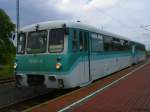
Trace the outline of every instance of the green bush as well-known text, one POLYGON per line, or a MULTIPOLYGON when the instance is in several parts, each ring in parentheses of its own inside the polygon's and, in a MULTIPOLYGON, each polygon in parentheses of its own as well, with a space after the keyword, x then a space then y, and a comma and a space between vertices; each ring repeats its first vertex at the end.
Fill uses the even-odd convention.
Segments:
POLYGON ((0 79, 6 79, 12 77, 13 77, 13 65, 11 64, 7 64, 9 65, 3 65, 5 66, 1 69, 0 70, 0 79))

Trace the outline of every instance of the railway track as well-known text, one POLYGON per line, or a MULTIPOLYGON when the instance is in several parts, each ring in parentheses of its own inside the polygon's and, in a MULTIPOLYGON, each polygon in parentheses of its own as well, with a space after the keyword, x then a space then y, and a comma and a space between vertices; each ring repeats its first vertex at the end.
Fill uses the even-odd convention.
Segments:
MULTIPOLYGON (((11 102, 8 101, 8 102, 8 104, 3 104, 5 105, 0 106, 0 112, 19 112, 31 107, 39 104, 48 100, 50 100, 65 94, 71 91, 73 91, 72 89, 64 90, 60 90, 48 89, 44 91, 40 92, 42 93, 36 92, 37 90, 35 87, 34 92, 35 94, 29 97, 23 97, 22 99, 11 102)), ((8 86, 8 88, 13 88, 14 88, 15 84, 15 78, 9 78, 5 79, 1 79, 0 81, 0 85, 1 89, 6 88, 7 88, 6 86, 8 86)), ((13 99, 11 99, 15 93, 14 94, 12 90, 12 97, 11 94, 9 96, 11 101, 13 99)), ((18 91, 20 90, 18 89, 22 89, 22 88, 18 88, 17 92, 18 91)), ((20 93, 18 94, 18 93, 15 95, 21 95, 20 93)), ((6 94, 8 93, 3 92, 2 93, 6 94)), ((2 99, 0 97, 0 99, 1 101, 2 99)), ((3 94, 0 93, 0 94, 1 95, 3 94)), ((10 90, 9 93, 11 92, 10 90)), ((25 92, 20 92, 23 93, 25 92)), ((6 91, 8 91, 7 89, 6 91)), ((4 96, 2 96, 0 96, 2 97, 4 96)), ((4 98, 3 100, 5 100, 4 98)), ((30 92, 30 89, 29 90, 30 92)), ((8 97, 7 99, 8 100, 8 97)))
POLYGON ((32 97, 25 99, 21 100, 23 101, 18 101, 17 103, 11 104, 7 106, 1 108, 0 106, 0 112, 20 112, 34 106, 42 103, 46 101, 51 100, 63 95, 68 93, 76 89, 61 90, 57 90, 59 89, 55 90, 50 91, 52 92, 43 93, 45 94, 36 95, 32 97))
MULTIPOLYGON (((1 106, 0 107, 0 112, 18 112, 22 111, 31 107, 39 104, 46 101, 51 100, 67 93, 74 90, 75 89, 62 90, 56 89, 58 90, 52 90, 51 88, 50 92, 48 89, 48 92, 44 92, 40 94, 38 92, 38 95, 35 88, 35 94, 32 96, 25 98, 24 98, 20 100, 16 101, 13 103, 7 102, 9 103, 1 106)), ((15 82, 15 78, 13 77, 5 79, 0 79, 0 85, 2 88, 0 89, 5 88, 6 85, 11 87, 13 85, 14 87, 15 82)), ((20 95, 22 94, 17 94, 20 95)), ((22 89, 21 87, 20 89, 22 89)))
POLYGON ((15 78, 13 77, 5 79, 0 79, 0 84, 11 83, 11 82, 15 82, 15 78))

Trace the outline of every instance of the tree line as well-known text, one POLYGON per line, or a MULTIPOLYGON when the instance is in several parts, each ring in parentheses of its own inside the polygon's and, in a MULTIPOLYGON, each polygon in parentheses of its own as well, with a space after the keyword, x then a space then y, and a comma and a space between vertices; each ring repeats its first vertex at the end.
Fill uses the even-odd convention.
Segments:
POLYGON ((12 38, 12 34, 15 30, 15 25, 11 20, 10 18, 3 9, 0 9, 0 64, 2 65, 7 64, 13 61, 14 58, 16 53, 16 49, 14 45, 11 40, 12 38))

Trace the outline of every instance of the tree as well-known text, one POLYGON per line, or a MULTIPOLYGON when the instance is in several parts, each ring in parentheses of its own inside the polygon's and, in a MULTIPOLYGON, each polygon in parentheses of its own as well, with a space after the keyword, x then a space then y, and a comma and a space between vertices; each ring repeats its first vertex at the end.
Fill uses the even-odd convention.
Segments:
POLYGON ((11 62, 12 56, 13 55, 15 54, 15 48, 13 44, 10 39, 11 39, 11 35, 13 31, 14 33, 15 29, 15 24, 13 24, 10 18, 5 12, 3 9, 0 9, 0 63, 3 63, 4 64, 9 62, 10 60, 11 62))

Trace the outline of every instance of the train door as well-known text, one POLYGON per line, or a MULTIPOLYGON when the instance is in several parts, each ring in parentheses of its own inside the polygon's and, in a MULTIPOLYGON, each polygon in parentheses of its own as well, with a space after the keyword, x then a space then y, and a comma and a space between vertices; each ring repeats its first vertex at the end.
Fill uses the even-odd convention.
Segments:
POLYGON ((137 62, 136 52, 136 48, 135 43, 132 47, 132 56, 133 64, 136 64, 137 62))
POLYGON ((94 47, 93 47, 95 43, 94 42, 93 40, 95 39, 92 39, 97 37, 98 36, 94 33, 92 33, 90 34, 91 38, 91 42, 90 40, 91 48, 90 47, 91 51, 91 55, 90 53, 91 63, 91 75, 92 79, 95 79, 96 77, 96 73, 95 64, 96 64, 94 60, 95 60, 95 57, 96 55, 94 51, 94 47))
POLYGON ((88 51, 89 45, 89 34, 88 33, 83 31, 79 31, 79 47, 82 60, 82 66, 81 70, 82 68, 81 81, 83 84, 89 82, 90 78, 90 66, 89 53, 89 49, 88 51))
POLYGON ((90 54, 91 58, 91 76, 93 80, 98 78, 99 76, 97 75, 101 72, 99 71, 103 71, 101 69, 103 68, 99 66, 101 66, 101 64, 99 64, 99 60, 97 60, 97 56, 98 52, 100 52, 102 48, 101 44, 102 46, 101 42, 102 44, 102 37, 101 35, 99 39, 98 36, 98 34, 96 33, 92 33, 90 34, 91 38, 91 56, 90 54))
POLYGON ((99 34, 95 33, 91 33, 90 36, 90 47, 91 45, 90 50, 91 48, 90 53, 90 65, 91 65, 90 67, 91 71, 90 69, 91 75, 91 79, 94 80, 100 77, 104 74, 104 70, 106 69, 104 69, 107 63, 104 63, 106 62, 100 59, 101 58, 103 54, 100 53, 104 51, 103 38, 103 36, 99 34))

